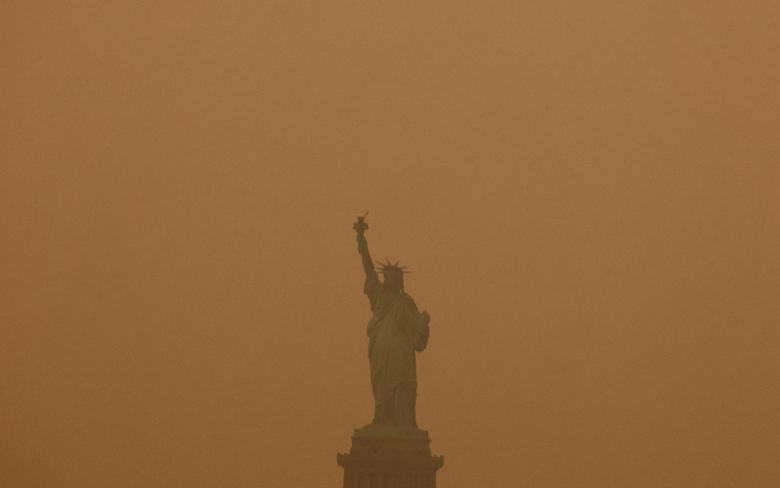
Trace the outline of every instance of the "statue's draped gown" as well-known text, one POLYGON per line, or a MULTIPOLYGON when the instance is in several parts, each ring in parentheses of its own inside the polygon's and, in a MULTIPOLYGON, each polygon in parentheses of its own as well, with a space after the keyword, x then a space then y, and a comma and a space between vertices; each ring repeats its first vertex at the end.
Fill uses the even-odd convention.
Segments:
POLYGON ((429 331, 428 321, 419 311, 412 298, 403 291, 393 292, 385 290, 377 275, 372 272, 366 279, 364 290, 370 301, 373 315, 368 324, 367 331, 369 342, 368 351, 370 363, 372 389, 375 400, 375 414, 373 423, 404 428, 416 428, 415 413, 416 387, 416 368, 415 351, 423 351, 428 343, 429 331))

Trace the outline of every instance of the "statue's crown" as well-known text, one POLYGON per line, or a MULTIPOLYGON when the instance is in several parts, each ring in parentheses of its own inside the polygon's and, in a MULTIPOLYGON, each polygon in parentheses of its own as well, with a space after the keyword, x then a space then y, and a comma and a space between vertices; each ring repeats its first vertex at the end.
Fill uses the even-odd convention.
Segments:
POLYGON ((377 261, 377 271, 380 272, 385 273, 389 271, 395 271, 403 274, 407 274, 412 272, 405 266, 400 266, 398 261, 391 263, 386 257, 384 263, 377 261))

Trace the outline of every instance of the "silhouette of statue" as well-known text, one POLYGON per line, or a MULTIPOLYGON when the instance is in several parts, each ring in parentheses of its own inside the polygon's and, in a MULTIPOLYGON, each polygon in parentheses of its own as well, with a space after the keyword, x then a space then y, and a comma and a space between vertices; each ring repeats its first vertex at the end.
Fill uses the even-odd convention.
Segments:
POLYGON ((369 252, 365 234, 368 227, 364 216, 358 218, 353 227, 357 234, 358 247, 366 277, 363 292, 368 296, 373 314, 368 324, 367 333, 369 338, 368 351, 372 387, 375 404, 373 423, 355 431, 355 436, 384 437, 427 437, 427 433, 417 428, 415 412, 417 383, 415 353, 425 350, 429 336, 429 314, 424 311, 420 313, 414 301, 404 290, 404 274, 408 271, 397 263, 379 263, 379 270, 384 278, 380 280, 369 252))

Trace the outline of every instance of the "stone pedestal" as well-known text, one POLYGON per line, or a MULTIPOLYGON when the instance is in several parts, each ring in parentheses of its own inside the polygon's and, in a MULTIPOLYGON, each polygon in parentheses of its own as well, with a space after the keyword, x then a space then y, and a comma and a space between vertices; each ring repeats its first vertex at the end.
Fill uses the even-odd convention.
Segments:
POLYGON ((432 456, 429 446, 430 438, 399 438, 359 437, 352 437, 352 447, 349 454, 337 454, 337 463, 344 468, 344 477, 343 488, 436 488, 436 471, 443 466, 443 456, 432 456))

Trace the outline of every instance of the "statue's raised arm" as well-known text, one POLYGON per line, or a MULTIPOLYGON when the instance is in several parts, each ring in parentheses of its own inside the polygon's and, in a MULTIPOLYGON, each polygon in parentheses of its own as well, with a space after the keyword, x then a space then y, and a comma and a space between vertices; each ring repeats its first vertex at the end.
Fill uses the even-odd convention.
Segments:
POLYGON ((364 221, 367 214, 357 217, 357 221, 353 224, 353 228, 356 232, 357 236, 358 251, 361 256, 363 266, 367 279, 378 279, 378 277, 374 267, 373 261, 369 253, 367 241, 364 234, 367 229, 368 231, 368 224, 364 221))

